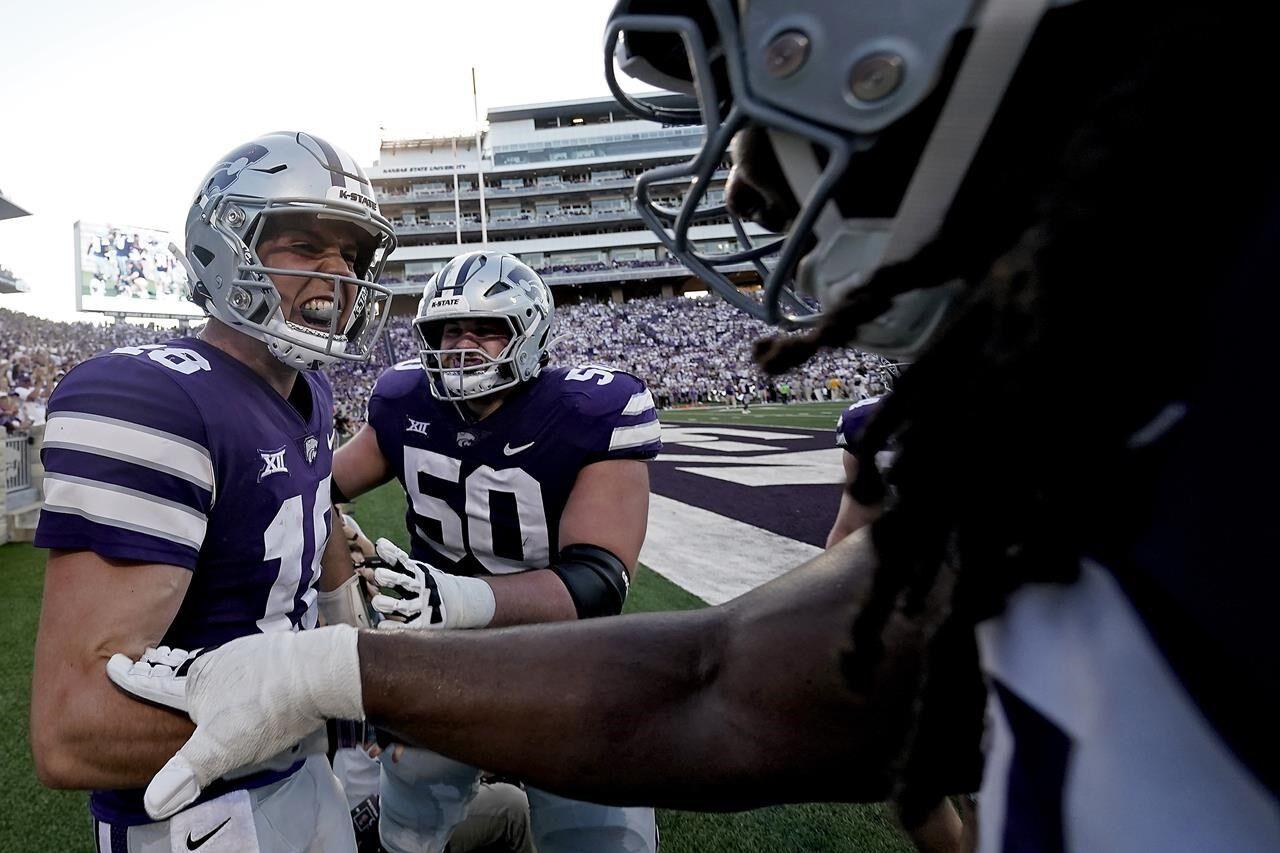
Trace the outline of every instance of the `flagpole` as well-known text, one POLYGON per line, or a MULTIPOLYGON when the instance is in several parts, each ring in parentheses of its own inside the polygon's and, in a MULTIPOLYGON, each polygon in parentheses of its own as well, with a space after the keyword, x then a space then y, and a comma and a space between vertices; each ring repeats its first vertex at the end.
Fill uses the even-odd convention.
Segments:
POLYGON ((455 132, 452 142, 453 156, 453 189, 455 213, 455 220, 456 242, 460 247, 462 243, 462 236, 460 206, 459 178, 460 164, 458 160, 457 145, 457 136, 455 132))
POLYGON ((475 67, 471 66, 471 72, 473 95, 473 115, 475 123, 475 137, 480 210, 482 248, 487 248, 487 220, 484 191, 485 187, 484 180, 481 141, 481 129, 478 114, 478 100, 475 67))

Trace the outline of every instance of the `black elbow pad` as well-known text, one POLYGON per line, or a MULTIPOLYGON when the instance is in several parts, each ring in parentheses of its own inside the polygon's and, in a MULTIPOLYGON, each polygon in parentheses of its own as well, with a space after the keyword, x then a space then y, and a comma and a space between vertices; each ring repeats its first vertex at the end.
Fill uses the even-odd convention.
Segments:
POLYGON ((334 505, 351 503, 351 499, 346 496, 339 487, 335 479, 331 478, 331 501, 334 505))
POLYGON ((576 543, 562 549, 555 562, 547 567, 559 577, 571 596, 579 619, 620 614, 629 589, 629 577, 625 566, 619 558, 608 550, 591 544, 576 543))

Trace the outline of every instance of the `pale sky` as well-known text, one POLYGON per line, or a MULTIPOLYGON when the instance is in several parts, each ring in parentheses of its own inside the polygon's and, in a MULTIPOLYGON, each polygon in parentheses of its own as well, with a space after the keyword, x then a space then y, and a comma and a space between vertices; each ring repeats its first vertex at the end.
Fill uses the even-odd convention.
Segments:
POLYGON ((98 317, 75 314, 73 222, 79 220, 167 229, 180 244, 186 211, 197 183, 222 154, 258 135, 277 130, 308 130, 345 149, 366 166, 378 157, 379 139, 473 131, 470 68, 476 66, 481 119, 487 107, 607 95, 602 54, 604 25, 614 0, 361 0, 357 2, 257 0, 242 5, 194 0, 121 0, 115 3, 48 0, 7 4, 0 16, 0 190, 33 216, 0 222, 0 262, 31 286, 31 294, 0 295, 0 307, 62 320, 98 317))

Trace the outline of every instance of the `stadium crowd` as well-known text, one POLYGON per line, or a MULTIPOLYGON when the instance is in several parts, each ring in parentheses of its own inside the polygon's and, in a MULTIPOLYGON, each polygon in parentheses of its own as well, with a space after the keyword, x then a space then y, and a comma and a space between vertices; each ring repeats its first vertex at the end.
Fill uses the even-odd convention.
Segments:
MULTIPOLYGON (((716 405, 740 403, 740 393, 762 402, 858 398, 882 393, 891 383, 890 369, 880 357, 851 350, 827 352, 787 375, 768 378, 753 365, 751 343, 768 332, 765 326, 718 299, 652 297, 619 303, 585 302, 559 307, 552 361, 558 364, 596 364, 626 370, 644 379, 661 408, 693 404, 716 405)), ((42 423, 47 398, 62 375, 79 361, 101 351, 162 341, 177 335, 176 330, 152 325, 53 322, 0 308, 0 424, 13 430, 42 423)), ((334 386, 340 428, 353 432, 364 419, 364 405, 377 377, 390 363, 417 355, 409 318, 396 317, 388 325, 387 346, 380 347, 370 364, 343 364, 327 371, 334 386)))
POLYGON ((152 325, 73 323, 55 322, 0 308, 0 425, 12 431, 43 423, 48 397, 65 372, 82 360, 96 353, 116 347, 152 343, 170 336, 173 331, 152 325))

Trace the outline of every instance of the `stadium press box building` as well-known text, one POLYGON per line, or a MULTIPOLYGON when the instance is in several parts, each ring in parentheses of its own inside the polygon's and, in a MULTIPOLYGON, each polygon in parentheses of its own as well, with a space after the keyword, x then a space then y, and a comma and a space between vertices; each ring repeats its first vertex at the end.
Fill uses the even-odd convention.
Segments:
MULTIPOLYGON (((619 302, 627 295, 667 295, 706 288, 672 258, 633 207, 635 175, 655 166, 686 161, 697 154, 704 136, 703 127, 671 126, 633 119, 610 98, 494 108, 487 112, 487 129, 479 136, 465 136, 382 141, 379 160, 367 170, 379 205, 396 230, 400 244, 382 278, 399 295, 418 297, 426 280, 456 254, 486 247, 517 255, 556 287, 558 302, 607 297, 619 302)), ((739 245, 727 218, 695 226, 689 235, 703 252, 718 254, 736 250, 739 245)), ((715 171, 703 207, 723 205, 727 163, 715 171)), ((674 183, 661 185, 651 196, 664 206, 677 208, 685 187, 674 183)), ((756 271, 746 263, 732 269, 746 287, 760 282, 756 271)), ((766 232, 750 224, 748 236, 767 236, 766 232)))

